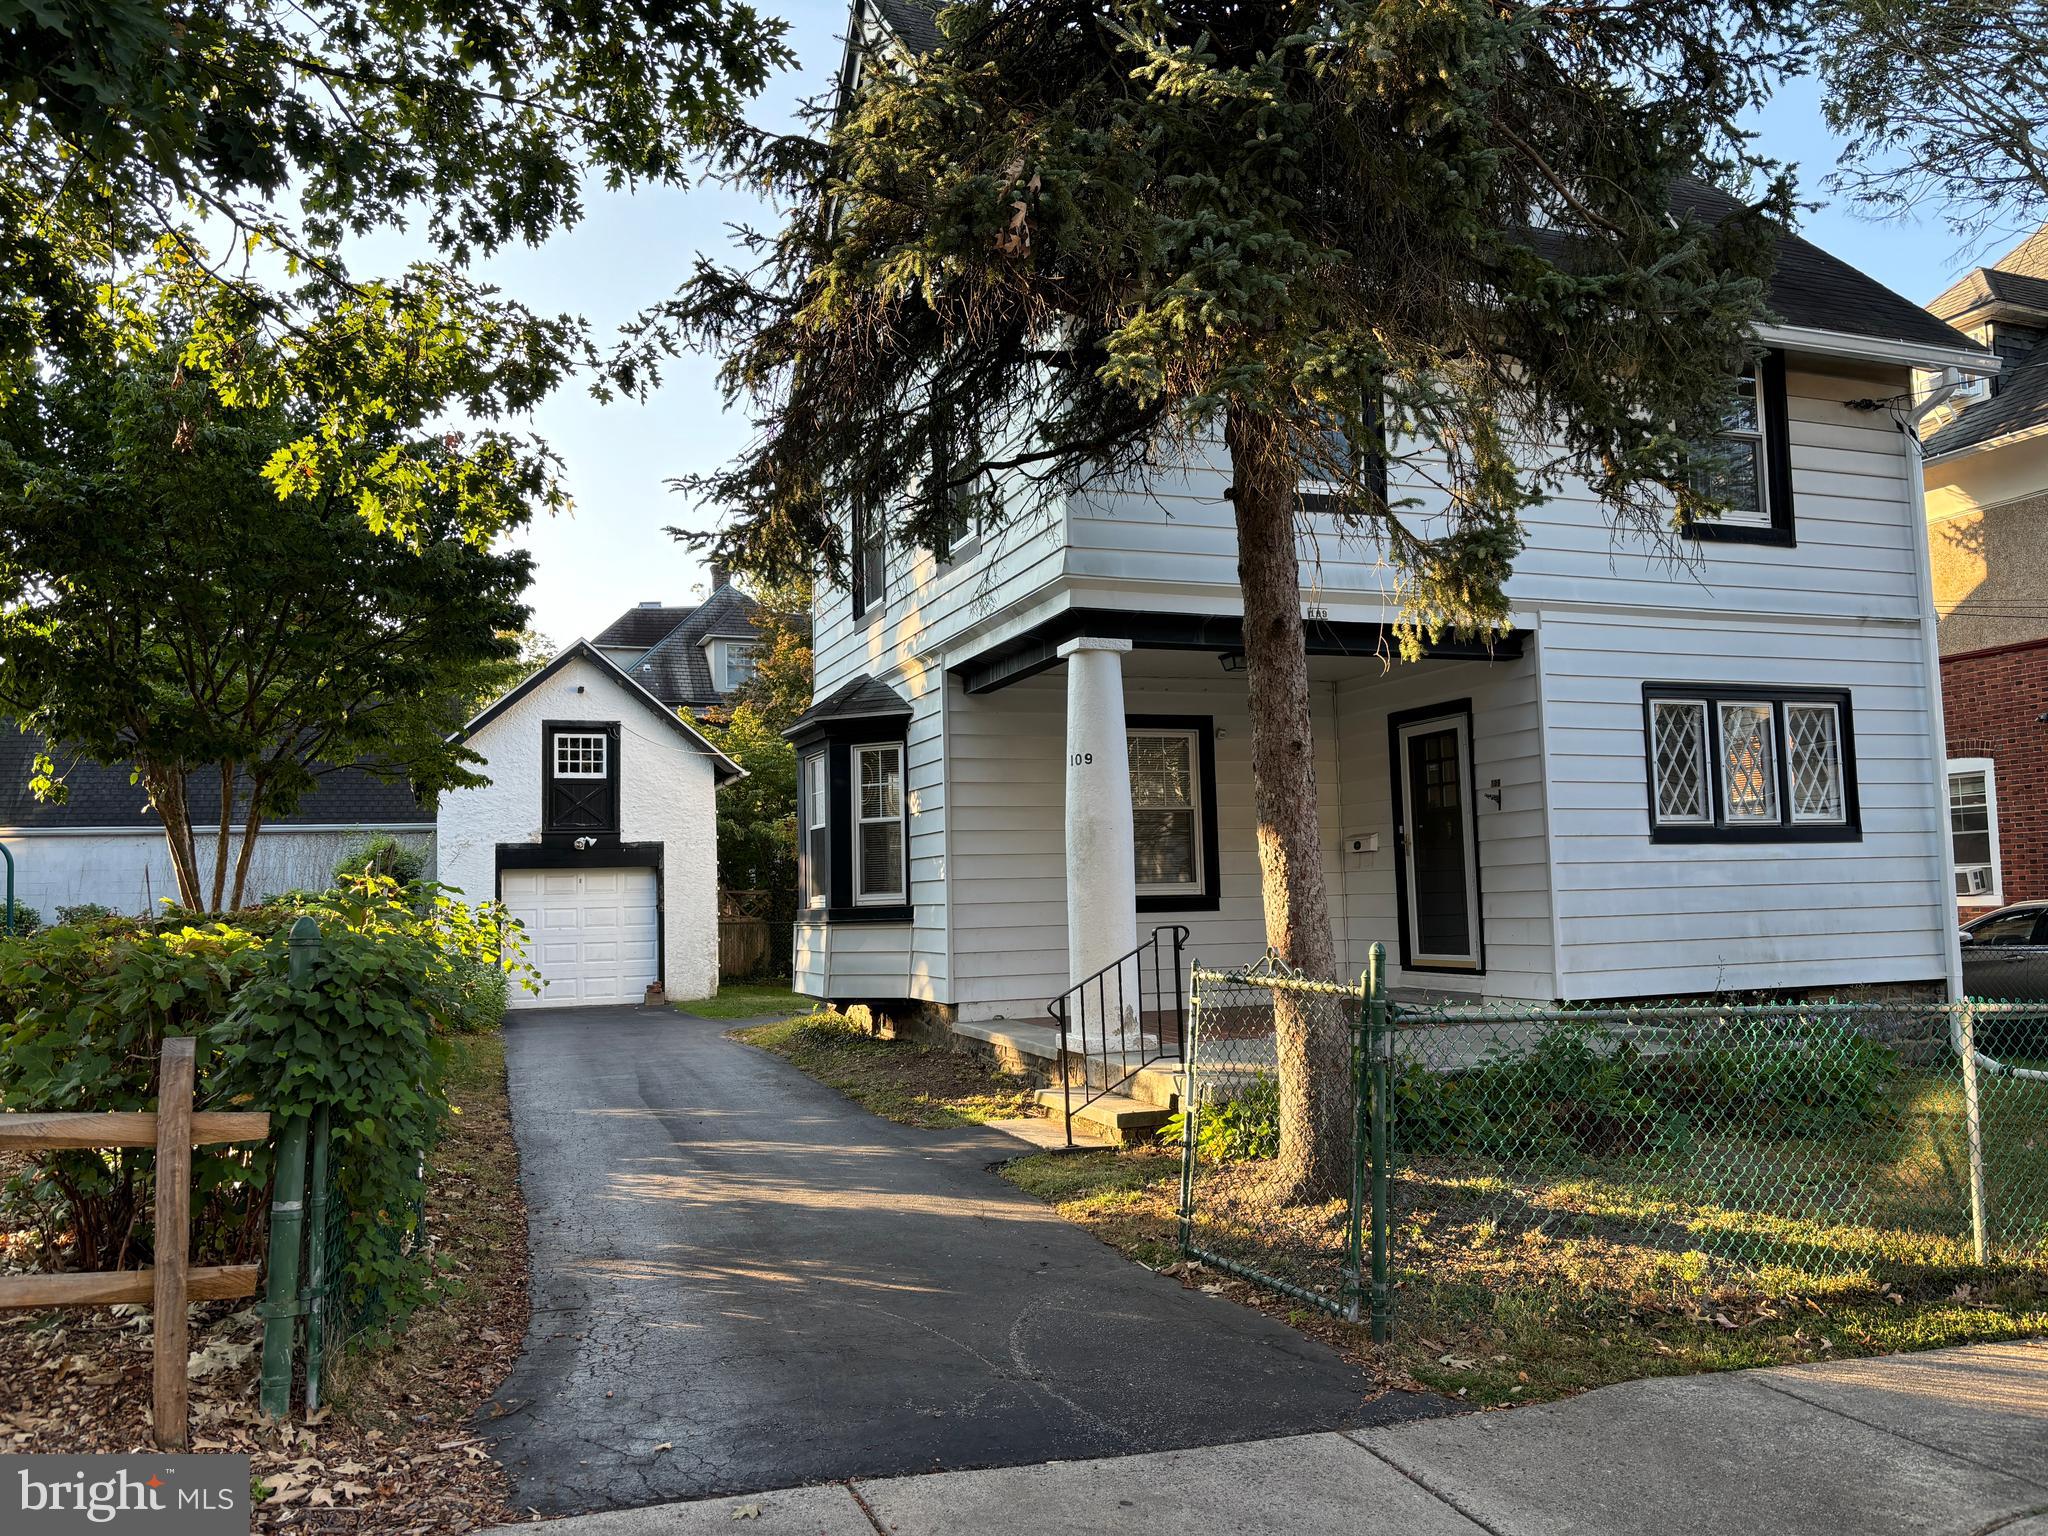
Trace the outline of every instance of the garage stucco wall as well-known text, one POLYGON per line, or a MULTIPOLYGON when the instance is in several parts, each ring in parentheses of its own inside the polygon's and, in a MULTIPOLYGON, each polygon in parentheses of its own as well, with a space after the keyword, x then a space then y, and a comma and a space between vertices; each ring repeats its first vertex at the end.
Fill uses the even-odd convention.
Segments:
MULTIPOLYGON (((663 844, 664 990, 673 1001, 706 998, 717 991, 718 962, 715 776, 712 761, 680 732, 665 727, 647 703, 600 667, 578 655, 474 734, 467 744, 486 759, 477 769, 491 780, 487 785, 443 793, 436 819, 440 878, 475 902, 496 898, 496 845, 540 842, 542 814, 541 728, 546 721, 616 722, 620 728, 620 840, 663 844)), ((590 851, 590 868, 615 867, 601 848, 590 851)))
MULTIPOLYGON (((37 909, 46 921, 55 921, 56 907, 92 903, 135 916, 160 908, 164 898, 176 899, 177 885, 161 830, 26 829, 0 832, 16 859, 16 900, 37 909)), ((425 854, 429 879, 434 873, 434 836, 424 828, 277 828, 260 831, 251 860, 244 900, 252 904, 286 890, 324 888, 331 884, 333 867, 347 847, 386 832, 425 854)), ((215 838, 202 831, 197 842, 201 880, 210 888, 215 838)), ((230 840, 230 871, 241 846, 238 838, 230 840)))

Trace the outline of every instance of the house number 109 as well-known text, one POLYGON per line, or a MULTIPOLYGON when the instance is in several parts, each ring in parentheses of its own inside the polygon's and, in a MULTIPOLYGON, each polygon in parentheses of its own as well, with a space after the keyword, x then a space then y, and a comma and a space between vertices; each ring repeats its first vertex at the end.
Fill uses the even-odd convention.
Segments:
POLYGON ((1070 766, 1079 766, 1092 765, 1094 757, 1092 752, 1075 752, 1070 755, 1070 766))

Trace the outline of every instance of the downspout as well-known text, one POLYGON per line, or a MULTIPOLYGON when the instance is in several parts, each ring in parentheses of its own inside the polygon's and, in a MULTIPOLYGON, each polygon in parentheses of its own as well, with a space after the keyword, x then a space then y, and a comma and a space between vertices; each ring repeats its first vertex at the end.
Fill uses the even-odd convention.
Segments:
MULTIPOLYGON (((1907 468, 1911 511, 1914 521, 1912 542, 1919 591, 1923 663, 1927 680, 1930 737, 1929 768, 1938 828, 1939 861, 1942 874, 1941 905, 1947 994, 1952 1003, 1964 1000, 1960 943, 1956 935, 1954 847, 1948 816, 1947 747, 1942 692, 1937 612, 1935 607, 1925 497, 1923 450, 1918 430, 1922 422, 1964 386, 1964 376, 1958 369, 1946 369, 1933 391, 1897 415, 1907 442, 1907 468)), ((1951 1017, 1951 1033, 1955 1049, 1961 1050, 1960 1019, 1951 1017)))
POLYGON ((15 861, 11 851, 4 843, 0 843, 0 858, 4 858, 6 868, 5 889, 4 932, 11 936, 15 929, 15 861))

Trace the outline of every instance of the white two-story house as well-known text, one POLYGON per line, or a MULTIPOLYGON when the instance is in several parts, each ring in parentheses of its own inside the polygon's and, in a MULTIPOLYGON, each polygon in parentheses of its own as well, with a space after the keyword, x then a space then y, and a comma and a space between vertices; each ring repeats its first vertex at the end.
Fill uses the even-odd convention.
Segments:
MULTIPOLYGON (((1590 494, 1562 494, 1533 511, 1510 585, 1512 629, 1494 645, 1448 641, 1412 664, 1392 660, 1393 581, 1374 546, 1319 522, 1306 485, 1302 559, 1324 849, 1338 953, 1352 973, 1384 942, 1394 985, 1489 999, 1572 1000, 1819 991, 1883 984, 1957 985, 1938 662, 1911 398, 1915 370, 1994 370, 1989 354, 1918 307, 1805 241, 1788 238, 1778 251, 1763 360, 1730 413, 1730 441, 1746 468, 1730 514, 1688 539, 1622 533, 1590 494)), ((821 585, 815 612, 816 702, 790 734, 800 753, 803 907, 795 938, 796 987, 822 999, 936 1004, 960 1025, 1044 1018, 1049 1001, 1165 924, 1188 929, 1187 958, 1218 966, 1256 960, 1264 941, 1233 524, 1218 456, 977 529, 950 557, 874 543, 860 550, 850 591, 821 585)))

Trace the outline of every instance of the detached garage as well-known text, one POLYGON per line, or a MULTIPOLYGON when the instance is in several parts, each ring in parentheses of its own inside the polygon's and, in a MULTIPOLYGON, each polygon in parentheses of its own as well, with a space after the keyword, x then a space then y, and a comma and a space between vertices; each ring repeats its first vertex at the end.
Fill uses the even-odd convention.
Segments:
POLYGON ((742 774, 739 768, 593 646, 581 640, 470 721, 459 737, 483 757, 488 785, 444 793, 436 816, 441 879, 473 900, 500 899, 525 928, 529 960, 542 973, 542 993, 514 992, 513 1006, 633 1004, 653 985, 672 1001, 704 998, 716 992, 718 969, 715 792, 742 774))

